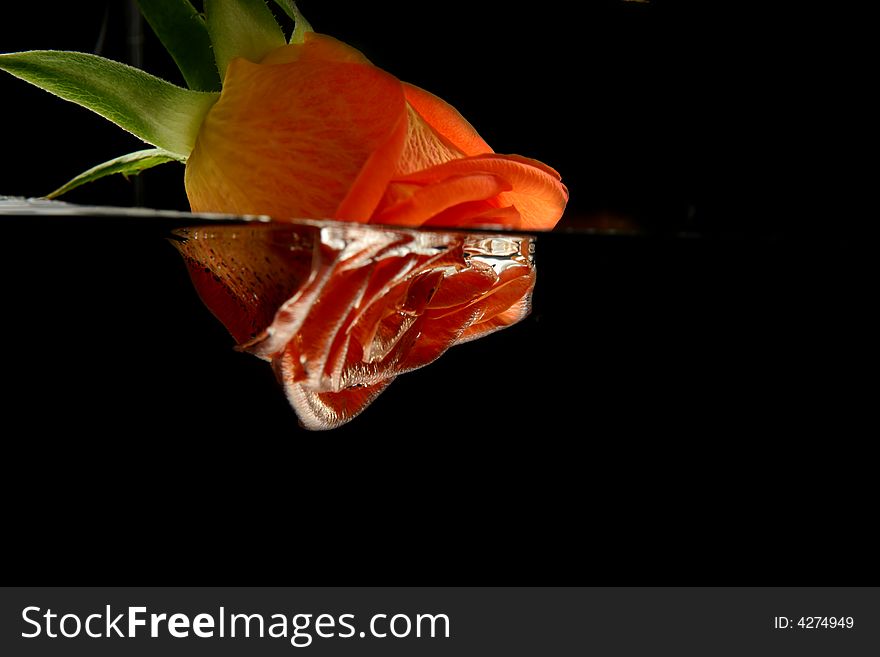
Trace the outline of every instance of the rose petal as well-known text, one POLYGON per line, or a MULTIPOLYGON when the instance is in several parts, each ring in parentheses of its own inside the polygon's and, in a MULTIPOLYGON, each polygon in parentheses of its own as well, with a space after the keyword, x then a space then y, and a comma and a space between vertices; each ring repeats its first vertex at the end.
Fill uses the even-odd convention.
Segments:
POLYGON ((466 156, 481 154, 494 153, 493 149, 484 141, 473 127, 455 108, 438 97, 412 84, 404 83, 403 87, 407 102, 419 115, 430 126, 444 139, 451 145, 459 150, 466 156))
MULTIPOLYGON (((498 194, 496 201, 500 207, 513 206, 521 217, 521 228, 527 230, 546 230, 552 228, 561 217, 568 199, 567 188, 558 180, 558 174, 550 168, 524 157, 497 155, 478 155, 451 161, 412 173, 396 180, 391 184, 404 186, 423 185, 426 190, 435 185, 443 185, 450 177, 493 176, 508 184, 508 189, 498 194)), ((451 197, 445 207, 436 202, 423 208, 410 209, 404 206, 406 221, 423 223, 431 218, 430 211, 436 212, 455 205, 452 200, 459 202, 478 200, 486 200, 473 197, 451 197)), ((383 202, 372 221, 394 222, 395 218, 383 202)), ((412 198, 424 191, 420 190, 412 194, 412 198)))
POLYGON ((323 61, 345 63, 371 64, 369 60, 358 50, 330 36, 313 32, 307 32, 303 44, 291 44, 277 49, 268 54, 260 63, 264 65, 272 65, 296 62, 323 61))
POLYGON ((334 218, 348 221, 367 222, 384 195, 386 187, 396 167, 395 163, 402 151, 406 133, 406 122, 402 119, 393 131, 388 140, 371 154, 352 185, 348 193, 334 214, 334 218))
POLYGON ((358 386, 339 391, 315 391, 293 380, 292 374, 295 370, 291 361, 293 356, 286 353, 280 358, 276 359, 275 364, 276 373, 283 386, 287 397, 304 427, 313 430, 327 430, 340 426, 359 414, 393 381, 393 377, 368 386, 358 386))
POLYGON ((408 105, 407 110, 407 129, 405 141, 393 176, 401 177, 414 172, 463 157, 464 153, 444 139, 423 119, 408 105))
MULTIPOLYGON (((512 186, 501 177, 487 173, 480 172, 463 175, 452 175, 429 185, 418 188, 406 199, 383 209, 373 216, 371 223, 417 226, 422 224, 432 217, 449 208, 463 202, 485 200, 496 196, 504 191, 511 190, 512 186)), ((464 160, 456 160, 446 164, 453 164, 464 160)), ((392 182, 389 186, 392 190, 396 184, 392 182)))
POLYGON ((538 160, 514 154, 507 154, 500 157, 502 157, 507 160, 516 162, 536 168, 540 169, 558 181, 561 181, 561 176, 555 169, 544 163, 538 160))
POLYGON ((462 333, 456 344, 460 344, 474 340, 517 323, 521 321, 531 313, 531 294, 526 292, 526 295, 519 298, 508 308, 502 312, 490 318, 475 322, 462 333))
POLYGON ((338 331, 326 362, 324 372, 329 379, 329 389, 337 390, 341 388, 341 381, 346 361, 351 355, 356 359, 364 358, 359 332, 366 310, 374 305, 374 301, 381 299, 386 302, 390 301, 389 295, 396 282, 405 276, 410 271, 417 256, 411 253, 401 257, 387 257, 377 262, 373 268, 367 287, 358 303, 351 306, 347 317, 338 331))
POLYGON ((352 307, 357 305, 367 287, 373 267, 368 265, 356 269, 335 273, 309 311, 309 321, 302 325, 294 342, 299 359, 307 378, 309 385, 316 387, 323 386, 327 363, 335 338, 344 325, 352 307))
POLYGON ((354 221, 367 221, 396 165, 405 132, 406 106, 400 81, 376 68, 361 64, 313 61, 264 66, 236 58, 230 63, 220 100, 208 113, 186 167, 186 188, 193 211, 265 214, 276 217, 339 218, 354 221))
POLYGON ((469 268, 446 275, 442 280, 437 290, 433 295, 426 307, 430 309, 442 309, 460 307, 480 297, 491 289, 498 281, 498 277, 491 266, 473 260, 469 268))
POLYGON ((438 358, 447 350, 457 342, 462 334, 474 321, 478 313, 478 309, 466 307, 439 318, 434 318, 424 315, 419 318, 419 337, 409 349, 396 369, 397 373, 402 373, 425 366, 438 358))
POLYGON ((506 268, 501 274, 496 285, 481 298, 466 306, 476 313, 470 325, 464 330, 454 344, 460 344, 474 340, 521 321, 531 312, 531 295, 535 281, 535 269, 529 265, 517 265, 506 268))
POLYGON ((323 231, 319 231, 320 237, 315 242, 312 250, 311 273, 306 283, 291 297, 278 307, 271 325, 254 339, 240 345, 240 349, 265 360, 273 360, 296 334, 308 318, 312 304, 318 299, 336 271, 341 253, 339 249, 332 247, 326 243, 323 231))
POLYGON ((181 242, 172 242, 184 257, 194 286, 205 304, 230 332, 239 344, 255 338, 271 324, 279 307, 298 292, 313 277, 314 257, 313 253, 314 245, 321 240, 315 227, 302 227, 293 238, 287 231, 266 231, 262 225, 256 228, 218 226, 202 229, 182 229, 177 233, 186 239, 181 242))
POLYGON ((464 227, 487 226, 499 226, 508 229, 518 229, 521 224, 521 217, 517 209, 513 206, 503 207, 494 207, 497 202, 483 201, 477 201, 458 204, 439 213, 424 222, 423 226, 440 227, 464 227))

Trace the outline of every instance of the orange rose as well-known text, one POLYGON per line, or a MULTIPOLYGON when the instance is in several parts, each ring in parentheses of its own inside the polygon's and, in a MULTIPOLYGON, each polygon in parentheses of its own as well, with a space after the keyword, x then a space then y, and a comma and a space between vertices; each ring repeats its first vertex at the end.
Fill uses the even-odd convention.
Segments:
POLYGON ((528 314, 536 275, 530 256, 531 237, 414 231, 319 222, 258 225, 250 227, 214 226, 179 231, 185 240, 177 245, 187 261, 193 283, 206 305, 226 326, 242 349, 270 361, 304 427, 311 429, 330 429, 345 423, 361 412, 400 374, 431 363, 453 345, 472 340, 517 322, 528 314))
POLYGON ((433 362, 449 347, 511 325, 528 315, 535 278, 531 255, 532 237, 406 229, 419 226, 499 226, 527 231, 551 229, 562 215, 569 194, 555 171, 539 162, 515 155, 496 155, 468 122, 449 104, 376 68, 360 52, 328 36, 313 33, 291 0, 275 1, 296 22, 290 43, 267 6, 260 0, 205 1, 202 16, 188 3, 139 0, 139 6, 181 69, 189 89, 180 88, 144 72, 94 55, 54 51, 0 54, 0 68, 104 116, 154 146, 109 160, 84 172, 51 194, 55 196, 112 173, 130 175, 170 161, 186 162, 185 183, 192 211, 271 216, 281 221, 269 225, 221 226, 184 231, 180 247, 199 295, 245 350, 271 362, 304 426, 313 429, 332 429, 360 413, 397 375, 433 362), (357 223, 391 224, 394 229, 357 223))
POLYGON ((519 156, 495 154, 471 125, 451 106, 426 91, 400 81, 372 64, 358 51, 328 36, 309 32, 302 43, 280 47, 255 64, 240 57, 229 62, 219 101, 208 111, 186 166, 186 189, 193 211, 269 215, 276 218, 322 218, 412 226, 429 225, 443 226, 500 225, 514 229, 541 230, 551 229, 561 217, 569 195, 557 172, 542 163, 519 156))

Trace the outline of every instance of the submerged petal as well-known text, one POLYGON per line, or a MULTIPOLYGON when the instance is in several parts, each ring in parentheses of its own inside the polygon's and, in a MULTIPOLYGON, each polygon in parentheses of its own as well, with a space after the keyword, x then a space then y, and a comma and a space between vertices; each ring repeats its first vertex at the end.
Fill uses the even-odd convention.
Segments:
POLYGON ((195 288, 205 304, 226 327, 240 345, 256 338, 272 324, 281 305, 304 287, 315 275, 314 249, 320 238, 316 229, 302 228, 292 240, 290 234, 266 230, 259 226, 244 226, 231 231, 224 227, 184 228, 177 231, 178 240, 171 241, 184 258, 195 288))
POLYGON ((214 226, 181 230, 177 232, 199 294, 239 342, 239 348, 271 361, 289 400, 307 429, 329 429, 343 424, 365 409, 396 376, 433 362, 452 346, 470 340, 517 322, 528 314, 534 278, 530 237, 493 234, 391 229, 334 222, 303 221, 246 226, 214 226))
POLYGON ((297 414, 302 426, 311 430, 327 430, 336 428, 348 422, 365 410, 386 387, 393 381, 393 377, 368 386, 355 386, 339 391, 317 391, 291 380, 290 356, 286 355, 275 362, 276 372, 284 387, 287 398, 297 414))

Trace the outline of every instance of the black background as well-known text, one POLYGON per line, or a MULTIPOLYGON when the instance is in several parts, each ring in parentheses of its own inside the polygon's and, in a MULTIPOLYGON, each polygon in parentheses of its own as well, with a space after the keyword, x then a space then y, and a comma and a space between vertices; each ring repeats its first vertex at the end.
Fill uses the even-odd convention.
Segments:
MULTIPOLYGON (((104 221, 4 220, 4 392, 8 543, 24 580, 64 577, 81 582, 124 576, 139 581, 425 581, 449 583, 858 583, 877 580, 868 531, 873 522, 866 442, 874 434, 870 307, 877 276, 872 243, 860 235, 868 222, 866 174, 848 153, 867 149, 865 50, 860 17, 800 4, 773 12, 730 2, 705 7, 637 2, 542 2, 523 10, 504 3, 303 3, 312 25, 362 49, 376 64, 445 98, 461 110, 498 152, 517 152, 544 160, 562 172, 572 199, 559 231, 538 242, 539 281, 533 318, 496 336, 457 348, 431 367, 398 380, 361 419, 329 435, 302 433, 265 363, 231 351, 232 340, 196 299, 162 226, 104 221), (642 231, 638 238, 564 231, 611 224, 642 231)), ((0 78, 5 141, 0 194, 41 195, 95 163, 138 148, 138 141, 99 118, 5 75, 0 78)), ((105 14, 104 56, 128 60, 125 2, 29 5, 0 20, 0 49, 95 49, 105 14)), ((140 201, 149 207, 186 208, 181 167, 170 165, 144 173, 140 201)), ((135 199, 135 185, 116 178, 74 191, 71 202, 126 205, 135 199)), ((170 60, 147 34, 143 67, 178 82, 170 60)))

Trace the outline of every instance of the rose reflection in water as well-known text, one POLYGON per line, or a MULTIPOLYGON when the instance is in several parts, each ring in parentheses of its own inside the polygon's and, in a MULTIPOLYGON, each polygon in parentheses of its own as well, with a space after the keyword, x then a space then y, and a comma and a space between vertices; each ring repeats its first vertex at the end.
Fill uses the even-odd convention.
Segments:
POLYGON ((534 238, 524 235, 397 229, 338 222, 302 220, 297 222, 195 227, 175 230, 177 248, 183 254, 199 296, 236 339, 240 348, 270 362, 302 424, 309 429, 330 429, 344 424, 361 412, 400 374, 433 362, 451 346, 478 338, 522 320, 529 313, 535 273, 532 257, 534 238))

